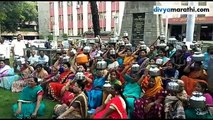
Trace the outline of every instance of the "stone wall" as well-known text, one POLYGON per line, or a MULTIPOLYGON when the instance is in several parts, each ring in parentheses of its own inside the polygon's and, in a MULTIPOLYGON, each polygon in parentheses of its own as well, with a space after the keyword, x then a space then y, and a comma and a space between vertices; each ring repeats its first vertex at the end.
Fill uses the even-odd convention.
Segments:
POLYGON ((154 14, 153 13, 153 7, 154 5, 158 5, 161 3, 150 1, 152 2, 138 1, 133 1, 135 2, 130 1, 126 1, 125 6, 123 19, 121 29, 121 36, 123 35, 124 31, 126 31, 128 32, 129 38, 132 44, 133 41, 131 41, 132 37, 132 32, 133 14, 136 13, 145 13, 145 17, 144 34, 144 40, 145 44, 149 45, 153 43, 157 38, 160 34, 160 23, 159 16, 154 14))

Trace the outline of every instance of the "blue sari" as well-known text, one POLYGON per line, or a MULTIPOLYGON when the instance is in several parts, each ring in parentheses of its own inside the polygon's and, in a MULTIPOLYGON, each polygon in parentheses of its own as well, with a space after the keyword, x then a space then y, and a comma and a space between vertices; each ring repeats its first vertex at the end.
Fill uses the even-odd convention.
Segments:
POLYGON ((124 91, 123 94, 126 98, 128 105, 128 116, 130 119, 134 110, 134 102, 135 100, 140 98, 141 96, 142 95, 143 95, 141 88, 137 82, 133 82, 133 79, 131 78, 132 77, 126 74, 124 77, 124 78, 127 83, 124 87, 124 91))
POLYGON ((16 75, 13 68, 10 68, 7 72, 3 77, 0 77, 0 87, 4 88, 8 90, 11 90, 12 84, 16 81, 20 79, 20 77, 17 73, 16 75))
MULTIPOLYGON (((30 117, 34 111, 36 107, 37 96, 38 92, 43 91, 42 87, 39 85, 37 86, 33 87, 35 88, 31 88, 28 86, 26 86, 23 90, 20 95, 20 97, 18 101, 29 101, 27 102, 22 102, 21 114, 20 112, 20 114, 16 116, 18 119, 25 119, 30 117)), ((40 104, 40 106, 37 113, 38 116, 43 116, 44 114, 45 105, 42 101, 40 104)), ((13 112, 14 114, 17 111, 18 107, 18 103, 17 103, 12 106, 13 112)))
POLYGON ((88 102, 88 106, 89 110, 91 109, 95 109, 102 104, 102 100, 103 94, 102 88, 105 83, 106 78, 104 77, 100 77, 102 78, 95 78, 93 84, 92 90, 88 91, 87 90, 88 102))

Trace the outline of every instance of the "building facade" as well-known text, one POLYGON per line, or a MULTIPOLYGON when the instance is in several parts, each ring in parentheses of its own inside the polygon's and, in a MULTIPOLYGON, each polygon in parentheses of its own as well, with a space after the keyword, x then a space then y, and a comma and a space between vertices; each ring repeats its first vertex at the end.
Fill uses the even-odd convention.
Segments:
MULTIPOLYGON (((66 34, 69 36, 82 36, 84 32, 91 31, 93 31, 92 16, 90 3, 87 1, 50 1, 49 3, 50 9, 49 32, 56 36, 63 36, 61 35, 66 34)), ((117 33, 119 35, 120 31, 122 20, 125 2, 123 1, 97 1, 98 10, 99 14, 99 22, 101 31, 112 31, 117 33)))
MULTIPOLYGON (((213 2, 205 1, 195 1, 197 2, 197 6, 206 6, 208 7, 210 11, 207 13, 197 14, 196 16, 195 23, 194 36, 194 40, 197 41, 213 41, 213 2)), ((184 37, 185 39, 186 33, 186 32, 187 14, 172 14, 168 15, 168 32, 167 36, 169 37, 174 36, 179 40, 183 40, 184 37)), ((188 2, 186 1, 177 1, 175 2, 161 2, 161 5, 164 6, 188 6, 188 2)), ((166 20, 166 15, 163 15, 164 21, 164 26, 165 28, 166 20)))

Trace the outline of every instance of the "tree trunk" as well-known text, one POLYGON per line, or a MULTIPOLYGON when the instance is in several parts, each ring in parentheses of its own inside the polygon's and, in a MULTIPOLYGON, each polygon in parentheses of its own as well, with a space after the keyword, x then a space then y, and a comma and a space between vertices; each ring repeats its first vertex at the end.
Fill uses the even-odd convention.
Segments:
POLYGON ((92 18, 94 33, 94 37, 97 37, 95 36, 100 35, 100 28, 99 21, 98 8, 96 2, 97 1, 90 1, 91 7, 92 18))

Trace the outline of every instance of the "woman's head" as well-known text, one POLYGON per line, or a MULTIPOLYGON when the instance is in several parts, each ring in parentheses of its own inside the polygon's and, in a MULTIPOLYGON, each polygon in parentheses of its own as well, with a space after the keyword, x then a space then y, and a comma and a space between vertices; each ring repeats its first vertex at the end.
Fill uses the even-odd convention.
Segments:
POLYGON ((150 59, 150 61, 149 59, 150 65, 155 65, 156 61, 154 59, 150 59))
POLYGON ((197 71, 201 70, 202 66, 202 63, 200 62, 195 62, 194 65, 194 70, 197 71))
POLYGON ((162 57, 166 55, 166 51, 164 49, 160 49, 159 51, 159 55, 162 57))
POLYGON ((202 92, 202 93, 206 93, 208 91, 208 87, 207 83, 201 82, 197 82, 195 86, 195 91, 202 92))
POLYGON ((147 53, 147 51, 145 50, 141 50, 140 53, 141 58, 142 57, 146 57, 147 53))
POLYGON ((118 84, 114 84, 111 88, 110 92, 113 96, 122 94, 123 90, 122 86, 118 84))
POLYGON ((127 49, 126 52, 129 57, 132 53, 130 49, 127 49))
POLYGON ((155 49, 155 47, 154 46, 150 46, 150 52, 154 51, 155 49))
POLYGON ((169 49, 170 51, 174 49, 174 45, 172 44, 167 45, 169 46, 169 49))
POLYGON ((117 77, 116 70, 112 70, 110 73, 110 80, 112 81, 116 79, 117 77))
POLYGON ((102 77, 104 74, 104 70, 97 70, 96 73, 97 78, 98 77, 102 77))
POLYGON ((38 79, 39 78, 34 77, 32 79, 31 77, 28 81, 28 85, 29 87, 33 87, 39 84, 38 79))
POLYGON ((83 91, 85 87, 85 85, 83 81, 77 80, 74 84, 73 89, 74 94, 75 93, 79 93, 83 91))
POLYGON ((41 71, 43 67, 42 64, 37 64, 36 67, 36 71, 39 72, 41 71))
POLYGON ((183 45, 182 47, 182 51, 185 52, 189 49, 188 48, 187 45, 183 45))
POLYGON ((0 68, 4 67, 5 65, 5 64, 4 60, 0 60, 0 68))
POLYGON ((168 62, 166 65, 167 69, 171 70, 172 68, 173 70, 174 66, 172 62, 168 62))
POLYGON ((64 61, 63 66, 64 71, 66 71, 70 70, 70 66, 71 66, 69 62, 65 62, 64 61))
POLYGON ((148 86, 149 88, 153 88, 154 87, 156 82, 154 77, 151 77, 149 81, 148 86))

